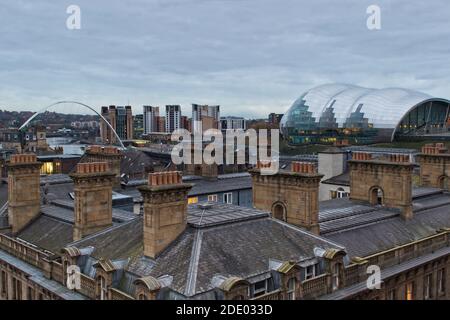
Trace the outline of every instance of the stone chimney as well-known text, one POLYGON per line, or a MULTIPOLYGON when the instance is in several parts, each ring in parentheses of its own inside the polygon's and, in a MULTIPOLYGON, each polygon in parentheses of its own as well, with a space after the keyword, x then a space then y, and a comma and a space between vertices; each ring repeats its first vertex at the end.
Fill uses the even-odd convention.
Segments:
POLYGON ((176 171, 152 173, 148 175, 148 185, 140 187, 139 188, 144 200, 144 225, 143 229, 144 249, 144 253, 147 257, 154 258, 164 250, 169 245, 186 229, 187 223, 187 203, 188 193, 193 185, 183 183, 181 173, 176 171))
POLYGON ((412 218, 413 214, 412 207, 412 174, 414 166, 410 161, 409 155, 401 154, 392 154, 384 158, 373 159, 372 154, 357 152, 353 154, 353 159, 348 162, 350 170, 350 199, 368 202, 373 205, 380 205, 393 208, 399 208, 403 218, 408 219, 412 218))
POLYGON ((206 179, 213 180, 218 180, 218 174, 219 170, 217 163, 209 164, 205 164, 203 157, 204 146, 199 149, 195 144, 191 144, 191 163, 189 164, 185 163, 183 171, 187 175, 193 175, 200 176, 206 179), (194 158, 194 154, 197 150, 202 156, 201 159, 201 163, 196 163, 194 158))
POLYGON ((432 187, 450 190, 450 153, 443 143, 438 143, 434 144, 428 144, 422 147, 422 153, 416 156, 420 166, 420 173, 421 185, 427 187, 432 187))
POLYGON ((114 187, 120 186, 121 178, 121 161, 124 155, 118 148, 110 146, 105 147, 97 145, 87 147, 86 152, 85 151, 87 162, 107 162, 111 171, 115 174, 114 187))
POLYGON ((104 162, 93 162, 91 163, 79 163, 76 167, 76 172, 70 175, 74 182, 75 202, 75 222, 73 236, 74 241, 79 240, 88 235, 102 230, 112 225, 112 188, 115 175, 109 169, 108 163, 104 162))
POLYGON ((40 209, 40 171, 41 163, 37 161, 36 154, 17 154, 11 156, 8 168, 8 217, 13 233, 17 233, 32 220, 39 215, 40 209))
POLYGON ((308 162, 292 162, 291 167, 291 171, 280 171, 274 175, 261 175, 261 168, 270 168, 270 163, 258 163, 255 169, 249 170, 252 176, 253 188, 253 203, 255 208, 271 212, 273 217, 294 225, 304 228, 314 233, 319 234, 319 223, 318 225, 319 206, 318 202, 320 180, 324 175, 318 174, 316 165, 308 162))

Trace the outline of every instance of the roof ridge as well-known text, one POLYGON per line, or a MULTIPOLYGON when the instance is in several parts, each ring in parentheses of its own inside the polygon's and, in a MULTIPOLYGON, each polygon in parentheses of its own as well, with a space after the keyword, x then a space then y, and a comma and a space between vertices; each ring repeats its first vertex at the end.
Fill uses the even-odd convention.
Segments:
POLYGON ((191 257, 189 265, 188 274, 185 288, 184 292, 186 296, 191 296, 195 295, 196 290, 197 274, 198 265, 201 249, 203 233, 203 230, 197 229, 194 238, 192 249, 191 257))
POLYGON ((314 238, 321 241, 325 242, 334 246, 341 249, 346 250, 346 248, 345 247, 319 235, 312 233, 301 228, 278 219, 271 217, 269 219, 285 226, 305 234, 314 238))
POLYGON ((68 245, 74 246, 79 244, 83 242, 84 241, 93 239, 104 234, 123 227, 127 226, 132 223, 136 223, 139 222, 142 217, 141 216, 137 216, 136 218, 107 228, 95 233, 89 235, 82 239, 69 243, 68 245))

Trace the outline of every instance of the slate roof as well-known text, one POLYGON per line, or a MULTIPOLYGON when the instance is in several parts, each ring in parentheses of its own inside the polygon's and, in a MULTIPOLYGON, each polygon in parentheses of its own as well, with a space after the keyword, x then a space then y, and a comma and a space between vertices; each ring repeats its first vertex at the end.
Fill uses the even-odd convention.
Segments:
POLYGON ((406 222, 401 216, 399 210, 390 210, 380 207, 373 207, 356 204, 348 199, 343 199, 321 202, 320 221, 321 232, 324 237, 345 246, 347 252, 350 257, 356 256, 363 257, 414 241, 434 234, 440 229, 450 226, 450 193, 428 188, 421 188, 414 191, 413 204, 414 217, 406 222), (334 204, 336 209, 331 209, 334 204))
MULTIPOLYGON (((450 247, 446 247, 438 250, 432 253, 427 254, 411 259, 399 264, 382 269, 381 276, 381 281, 392 277, 406 271, 434 260, 440 257, 450 254, 450 247)), ((319 300, 339 300, 348 298, 356 294, 370 289, 367 288, 367 283, 368 282, 364 281, 359 283, 343 288, 325 296, 321 296, 319 300)))
MULTIPOLYGON (((247 173, 243 174, 225 175, 221 176, 216 180, 210 180, 199 177, 193 177, 187 180, 186 177, 183 177, 183 181, 193 184, 193 186, 188 195, 191 196, 195 196, 206 195, 224 192, 239 190, 252 189, 252 183, 251 176, 247 173)), ((133 183, 132 187, 124 190, 119 191, 122 193, 133 197, 137 201, 142 201, 142 197, 139 191, 134 186, 146 184, 148 182, 145 180, 140 181, 142 182, 133 183)))
MULTIPOLYGON (((269 272, 269 261, 300 261, 314 257, 314 247, 345 249, 350 257, 357 256, 363 257, 435 234, 437 230, 450 226, 450 193, 431 188, 413 189, 413 200, 414 218, 405 222, 401 217, 399 210, 367 205, 347 198, 324 201, 319 204, 319 221, 322 234, 318 237, 292 225, 270 218, 267 212, 254 209, 215 203, 212 208, 196 205, 188 206, 188 225, 185 231, 154 260, 143 256, 143 218, 125 210, 113 210, 114 226, 73 243, 73 201, 68 194, 73 191, 73 184, 60 179, 59 183, 49 184, 49 196, 53 197, 54 204, 41 206, 41 215, 19 233, 18 237, 41 248, 58 254, 63 247, 72 246, 82 249, 93 245, 92 260, 106 259, 123 262, 125 271, 117 286, 126 292, 133 293, 133 279, 149 276, 157 278, 166 275, 172 276, 171 288, 187 296, 194 296, 213 288, 212 281, 216 276, 245 278, 269 272)), ((251 188, 251 176, 244 173, 232 176, 222 177, 215 181, 192 178, 189 182, 195 183, 193 194, 208 194, 239 189, 251 188)), ((121 193, 140 192, 133 188, 121 193)))
POLYGON ((38 247, 56 254, 69 243, 73 241, 73 225, 69 223, 44 215, 41 215, 17 235, 17 237, 26 241, 38 247))
POLYGON ((342 174, 332 177, 321 182, 321 183, 328 184, 344 186, 350 186, 350 175, 349 171, 347 171, 342 174))
MULTIPOLYGON (((91 254, 96 258, 107 258, 113 260, 131 258, 125 269, 136 278, 147 276, 159 277, 165 275, 173 276, 171 288, 188 296, 192 296, 212 289, 211 282, 214 276, 221 275, 226 277, 235 276, 244 278, 270 271, 269 260, 273 259, 283 261, 291 260, 300 261, 314 257, 314 247, 320 247, 324 249, 333 248, 343 248, 338 245, 281 221, 270 218, 267 213, 254 209, 243 208, 232 206, 236 211, 243 210, 253 210, 253 216, 252 220, 243 220, 235 216, 229 216, 221 221, 215 220, 214 223, 199 224, 198 220, 193 221, 192 215, 199 212, 198 207, 190 206, 189 211, 188 226, 184 233, 154 260, 143 256, 142 237, 142 218, 118 226, 109 231, 97 234, 72 244, 78 247, 94 246, 96 250, 91 254)), ((220 215, 222 210, 218 208, 217 212, 209 215, 220 215)))
POLYGON ((161 166, 161 161, 166 166, 170 161, 162 161, 159 159, 155 159, 150 156, 144 152, 133 148, 128 148, 123 151, 124 156, 122 159, 120 172, 127 175, 131 176, 140 175, 145 175, 145 171, 146 167, 152 167, 161 166))

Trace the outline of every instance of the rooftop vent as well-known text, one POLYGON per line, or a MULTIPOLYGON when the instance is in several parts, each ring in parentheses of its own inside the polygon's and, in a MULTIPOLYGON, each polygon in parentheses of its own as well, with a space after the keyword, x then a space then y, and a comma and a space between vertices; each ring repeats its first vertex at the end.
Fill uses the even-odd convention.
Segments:
POLYGON ((204 202, 206 203, 202 203, 198 204, 198 208, 202 209, 203 210, 208 210, 214 207, 214 203, 212 202, 204 202))

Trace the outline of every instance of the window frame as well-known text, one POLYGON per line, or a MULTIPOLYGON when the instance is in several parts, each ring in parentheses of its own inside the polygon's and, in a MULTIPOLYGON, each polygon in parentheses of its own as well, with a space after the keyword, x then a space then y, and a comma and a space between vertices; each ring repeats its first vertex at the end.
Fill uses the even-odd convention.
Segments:
POLYGON ((340 278, 341 268, 340 263, 336 263, 333 267, 332 274, 332 287, 333 291, 336 290, 338 290, 340 285, 340 278))
POLYGON ((198 197, 188 197, 188 204, 197 204, 198 202, 198 197))
POLYGON ((212 194, 208 195, 208 202, 218 202, 218 195, 216 194, 212 194))
POLYGON ((256 282, 252 284, 253 290, 253 296, 255 297, 263 295, 268 292, 267 291, 268 282, 266 278, 265 280, 263 280, 256 282), (256 285, 263 283, 264 283, 264 288, 256 289, 256 285))
POLYGON ((442 268, 438 270, 437 275, 437 285, 438 283, 437 289, 438 295, 444 295, 446 290, 445 285, 445 280, 446 282, 445 275, 446 269, 444 268, 442 268))
POLYGON ((405 300, 410 301, 416 300, 415 299, 415 286, 414 281, 410 281, 406 283, 405 284, 405 300))
POLYGON ((233 204, 233 193, 231 192, 227 192, 229 193, 224 193, 223 196, 223 202, 227 204, 233 204))
POLYGON ((423 296, 424 300, 427 300, 432 298, 432 274, 430 273, 428 274, 426 274, 424 278, 424 283, 423 287, 424 291, 423 296))
POLYGON ((309 265, 304 268, 304 280, 308 280, 314 278, 318 275, 318 263, 313 264, 309 265), (312 268, 312 273, 308 272, 308 268, 312 268))
POLYGON ((296 300, 296 278, 294 277, 290 277, 287 283, 287 299, 290 300, 296 300), (292 287, 291 289, 291 285, 292 283, 292 287))

